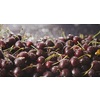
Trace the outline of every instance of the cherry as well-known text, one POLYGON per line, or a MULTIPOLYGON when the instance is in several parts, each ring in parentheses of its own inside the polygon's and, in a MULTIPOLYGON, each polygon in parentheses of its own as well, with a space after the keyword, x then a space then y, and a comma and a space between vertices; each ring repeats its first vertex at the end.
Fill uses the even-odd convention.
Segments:
POLYGON ((60 72, 60 76, 63 77, 70 77, 71 75, 71 73, 69 69, 64 69, 60 72))
POLYGON ((72 50, 70 47, 66 47, 65 50, 65 54, 69 56, 70 57, 72 57, 74 54, 73 48, 72 50))
POLYGON ((29 56, 27 52, 25 51, 20 52, 17 56, 18 57, 25 57, 25 59, 28 59, 29 56))
POLYGON ((23 68, 24 67, 25 67, 26 62, 25 57, 19 57, 15 59, 14 62, 15 66, 23 68))
POLYGON ((92 69, 90 69, 88 73, 89 78, 90 77, 94 77, 96 74, 94 70, 92 69))
POLYGON ((20 67, 16 67, 13 72, 15 77, 21 77, 22 75, 22 71, 20 67))
POLYGON ((67 40, 73 40, 73 36, 74 37, 72 34, 68 34, 67 36, 67 40))
POLYGON ((75 56, 79 57, 83 55, 83 50, 81 49, 79 49, 75 51, 75 56))
POLYGON ((0 47, 3 49, 7 48, 6 47, 6 42, 5 44, 4 40, 0 40, 0 47))
POLYGON ((0 68, 0 77, 6 77, 7 76, 7 72, 5 68, 0 68))
POLYGON ((49 68, 48 69, 52 67, 53 61, 47 61, 45 65, 47 67, 45 68, 49 68))
POLYGON ((10 46, 14 45, 16 41, 14 37, 11 37, 7 39, 6 42, 6 43, 10 46))
POLYGON ((73 40, 76 45, 78 41, 79 43, 81 40, 79 36, 74 36, 73 39, 73 40))
POLYGON ((94 66, 92 68, 96 71, 100 71, 100 62, 95 60, 95 62, 94 60, 91 64, 91 66, 94 66))
POLYGON ((55 44, 55 48, 58 49, 62 49, 63 47, 63 43, 62 42, 58 42, 55 44))
POLYGON ((53 73, 49 71, 47 71, 42 75, 45 77, 53 77, 53 73))
POLYGON ((39 63, 38 62, 36 69, 38 73, 43 73, 45 70, 45 66, 39 63))
POLYGON ((96 48, 94 46, 90 46, 87 48, 87 52, 90 54, 94 54, 96 52, 96 48))
POLYGON ((68 41, 67 40, 67 38, 65 37, 59 37, 59 41, 60 40, 64 42, 68 41))
POLYGON ((36 61, 37 57, 36 54, 35 54, 31 52, 28 53, 28 54, 31 61, 36 61))
POLYGON ((81 65, 89 65, 91 61, 91 59, 87 56, 85 56, 81 58, 80 61, 81 65))
POLYGON ((64 60, 60 61, 59 66, 61 68, 68 68, 70 65, 70 60, 68 59, 62 59, 64 60))
POLYGON ((43 42, 41 42, 37 44, 37 48, 40 49, 44 49, 45 45, 45 43, 43 42))
POLYGON ((20 48, 24 47, 23 43, 21 41, 17 41, 15 44, 15 47, 20 48))
POLYGON ((13 64, 12 61, 8 60, 2 60, 2 64, 1 62, 2 68, 4 68, 8 70, 13 68, 13 64))
POLYGON ((27 41, 26 44, 27 47, 31 47, 33 44, 33 42, 29 41, 27 41))
POLYGON ((66 46, 73 46, 74 44, 75 43, 71 40, 69 40, 66 42, 66 46))
POLYGON ((74 56, 75 57, 72 57, 70 61, 72 66, 75 67, 79 66, 79 62, 78 58, 74 56))
POLYGON ((43 50, 39 49, 38 51, 37 49, 36 55, 39 56, 46 56, 46 54, 43 50))
POLYGON ((39 73, 35 73, 34 72, 33 77, 39 77, 41 75, 39 73))
POLYGON ((46 41, 46 46, 50 47, 54 46, 54 42, 53 41, 49 39, 49 40, 46 41))
POLYGON ((72 71, 72 76, 77 77, 81 76, 81 72, 79 68, 75 67, 77 68, 73 68, 72 71))
POLYGON ((38 62, 39 63, 44 63, 45 59, 45 57, 41 56, 40 57, 39 56, 37 60, 38 62))
POLYGON ((60 73, 60 71, 59 66, 54 66, 51 68, 51 72, 55 75, 59 75, 60 73))

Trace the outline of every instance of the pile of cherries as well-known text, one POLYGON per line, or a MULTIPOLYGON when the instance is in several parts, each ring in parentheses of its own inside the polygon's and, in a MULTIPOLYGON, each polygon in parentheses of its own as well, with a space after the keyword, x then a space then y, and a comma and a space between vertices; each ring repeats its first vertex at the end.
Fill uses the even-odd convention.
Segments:
POLYGON ((71 34, 67 34, 69 35, 56 38, 45 37, 38 40, 36 42, 30 41, 23 39, 24 37, 19 34, 15 35, 16 34, 10 34, 5 38, 1 38, 0 41, 0 76, 3 77, 88 77, 86 76, 93 77, 99 77, 100 75, 100 39, 96 37, 100 32, 95 35, 85 35, 75 36, 71 34))

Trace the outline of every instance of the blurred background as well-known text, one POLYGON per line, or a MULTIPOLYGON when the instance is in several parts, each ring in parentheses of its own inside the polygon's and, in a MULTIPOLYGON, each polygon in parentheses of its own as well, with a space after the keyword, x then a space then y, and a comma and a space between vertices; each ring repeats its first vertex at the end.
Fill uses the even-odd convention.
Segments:
POLYGON ((81 33, 86 34, 93 34, 99 31, 100 29, 100 25, 98 24, 6 24, 3 26, 9 27, 13 32, 18 33, 21 28, 25 29, 23 30, 30 33, 33 33, 41 31, 39 30, 43 31, 47 31, 47 30, 51 32, 54 32, 58 30, 62 29, 67 33, 77 34, 81 33))
POLYGON ((61 34, 64 30, 65 34, 69 34, 70 33, 76 35, 81 34, 79 33, 86 34, 96 34, 99 30, 100 32, 100 25, 98 24, 5 24, 2 26, 7 27, 14 33, 20 33, 18 32, 23 33, 27 33, 28 36, 30 32, 30 34, 32 34, 35 39, 45 36, 55 37, 60 36, 61 36, 61 34))

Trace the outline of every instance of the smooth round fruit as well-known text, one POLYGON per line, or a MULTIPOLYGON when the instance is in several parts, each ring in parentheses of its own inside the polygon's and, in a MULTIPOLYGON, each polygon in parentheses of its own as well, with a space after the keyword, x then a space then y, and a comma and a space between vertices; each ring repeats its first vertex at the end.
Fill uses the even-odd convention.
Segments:
POLYGON ((94 60, 91 64, 92 68, 96 71, 100 71, 100 62, 95 60, 95 62, 94 60))
POLYGON ((52 67, 53 61, 47 61, 45 64, 46 68, 50 69, 52 67))
POLYGON ((36 58, 36 56, 37 55, 31 52, 29 52, 28 55, 29 55, 29 59, 32 61, 36 61, 37 56, 36 58))
POLYGON ((49 71, 47 71, 42 75, 45 77, 53 77, 53 73, 49 71))
POLYGON ((45 43, 43 42, 41 42, 37 44, 37 48, 40 49, 44 49, 45 45, 45 43))
POLYGON ((50 47, 54 46, 54 42, 51 40, 47 40, 46 42, 46 46, 50 47))
POLYGON ((27 47, 31 47, 33 44, 33 42, 29 41, 27 41, 26 44, 27 47))
POLYGON ((16 41, 14 37, 11 37, 7 39, 6 42, 6 43, 10 46, 14 45, 16 41))
POLYGON ((72 50, 70 47, 66 47, 65 50, 65 54, 69 56, 70 57, 72 57, 74 54, 73 48, 72 50))
POLYGON ((70 65, 70 60, 68 59, 64 59, 60 61, 59 66, 61 68, 68 68, 70 65))
POLYGON ((1 62, 2 68, 4 68, 8 70, 12 69, 13 67, 13 65, 12 61, 8 60, 2 60, 2 64, 1 62))
POLYGON ((37 60, 38 62, 39 63, 44 63, 45 59, 45 57, 41 56, 40 57, 39 56, 37 60))
POLYGON ((86 51, 89 46, 88 44, 87 44, 83 44, 83 47, 86 51))
POLYGON ((77 68, 73 68, 72 71, 72 76, 76 77, 80 77, 81 76, 81 72, 79 68, 75 67, 77 68))
POLYGON ((65 37, 59 37, 59 40, 65 42, 67 41, 67 38, 65 37))
POLYGON ((73 38, 73 42, 76 44, 81 41, 80 37, 78 36, 74 36, 73 38))
POLYGON ((59 66, 54 66, 51 68, 51 72, 55 75, 59 75, 60 73, 60 71, 59 66))
POLYGON ((17 56, 18 57, 25 57, 25 59, 28 59, 29 56, 27 52, 25 51, 20 52, 17 56))
POLYGON ((33 77, 39 77, 41 75, 39 73, 35 73, 34 72, 33 77))
POLYGON ((90 54, 94 54, 96 52, 96 48, 94 46, 90 46, 87 48, 87 52, 90 54))
POLYGON ((74 44, 75 43, 71 40, 69 40, 66 42, 66 46, 73 46, 74 44))
POLYGON ((79 59, 78 58, 74 56, 75 57, 72 57, 70 61, 72 66, 74 67, 78 67, 79 65, 79 59))
POLYGON ((7 72, 5 68, 0 68, 0 77, 6 77, 7 76, 7 72))
POLYGON ((60 76, 63 77, 70 77, 71 75, 71 73, 69 69, 64 69, 60 72, 60 76))
POLYGON ((84 56, 84 57, 80 59, 80 64, 83 65, 89 65, 91 61, 91 60, 88 56, 84 56))
POLYGON ((13 72, 15 77, 21 77, 22 75, 22 71, 20 67, 16 67, 13 72))
POLYGON ((19 57, 15 59, 14 62, 15 66, 23 68, 24 67, 25 67, 26 62, 25 57, 19 57))
POLYGON ((6 47, 6 42, 5 44, 4 40, 0 40, 0 48, 5 49, 6 47))
POLYGON ((46 54, 43 50, 39 49, 38 51, 37 49, 36 55, 39 56, 46 56, 46 54))
POLYGON ((73 40, 73 36, 74 37, 72 34, 68 34, 67 36, 67 40, 73 40))
POLYGON ((92 69, 90 69, 88 73, 89 78, 90 77, 94 77, 96 74, 94 70, 92 69))
POLYGON ((39 63, 38 62, 36 69, 37 73, 43 73, 45 70, 45 66, 39 63))
POLYGON ((82 65, 81 67, 82 71, 87 71, 88 70, 90 66, 88 65, 82 65))
POLYGON ((79 57, 83 55, 83 53, 82 49, 79 49, 75 51, 75 56, 79 57))
POLYGON ((21 41, 17 41, 15 44, 15 47, 20 48, 24 47, 23 43, 21 41))
POLYGON ((63 45, 62 42, 58 42, 56 43, 55 44, 55 48, 58 49, 63 49, 63 45))

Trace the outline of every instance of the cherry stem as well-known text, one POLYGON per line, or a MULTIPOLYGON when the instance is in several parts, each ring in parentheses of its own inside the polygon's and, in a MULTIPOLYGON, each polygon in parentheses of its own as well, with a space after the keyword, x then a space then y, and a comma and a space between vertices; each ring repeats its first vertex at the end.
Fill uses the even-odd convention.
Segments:
POLYGON ((35 67, 36 69, 37 65, 35 65, 31 64, 31 65, 22 69, 23 71, 29 68, 34 68, 35 67))
POLYGON ((100 30, 98 33, 93 36, 93 38, 97 37, 100 33, 100 30))
POLYGON ((79 35, 81 39, 84 39, 84 36, 85 35, 81 34, 79 35))
POLYGON ((62 37, 66 38, 65 32, 63 30, 62 35, 62 37))
POLYGON ((85 54, 81 56, 77 59, 80 59, 84 57, 85 56, 87 56, 91 58, 91 55, 89 54, 85 54))
POLYGON ((68 58, 69 58, 67 54, 64 58, 57 62, 52 65, 55 65, 61 62, 63 59, 68 58))
POLYGON ((51 58, 56 57, 59 55, 57 54, 53 54, 51 55, 45 59, 45 62, 50 60, 51 58))
POLYGON ((20 50, 24 50, 24 48, 21 48, 17 50, 13 55, 14 55, 20 51, 20 50))
POLYGON ((91 67, 86 71, 85 71, 83 76, 86 76, 84 75, 88 74, 88 72, 92 69, 93 65, 91 65, 91 67))
POLYGON ((32 44, 31 47, 35 49, 37 51, 39 50, 34 46, 32 44))
POLYGON ((11 46, 11 47, 4 50, 3 49, 4 52, 10 50, 11 51, 12 50, 14 46, 11 46))
POLYGON ((77 40, 78 45, 84 50, 85 50, 81 44, 81 42, 80 44, 77 40))

